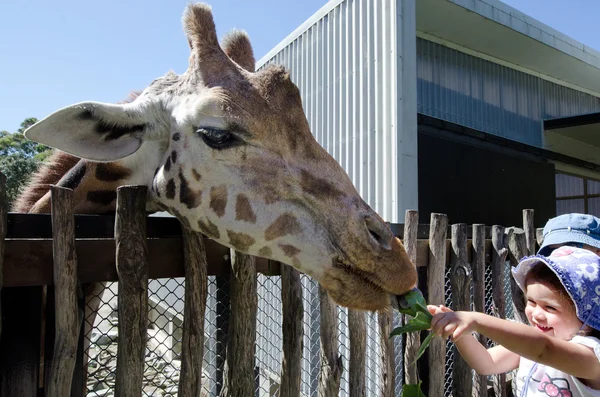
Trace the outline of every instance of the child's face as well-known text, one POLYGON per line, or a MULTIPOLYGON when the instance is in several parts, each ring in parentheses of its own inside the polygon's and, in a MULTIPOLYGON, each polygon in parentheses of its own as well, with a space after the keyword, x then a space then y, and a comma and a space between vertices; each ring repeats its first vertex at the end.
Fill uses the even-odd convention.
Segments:
POLYGON ((571 339, 580 329, 582 322, 578 319, 573 305, 567 298, 562 295, 551 285, 545 282, 532 281, 527 284, 527 304, 525 309, 525 313, 531 325, 541 332, 565 340, 571 339))

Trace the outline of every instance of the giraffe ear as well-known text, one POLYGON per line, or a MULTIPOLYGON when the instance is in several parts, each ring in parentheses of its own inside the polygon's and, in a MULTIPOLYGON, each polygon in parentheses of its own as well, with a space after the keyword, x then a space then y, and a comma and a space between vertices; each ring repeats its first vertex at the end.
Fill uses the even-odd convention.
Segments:
POLYGON ((141 145, 143 137, 150 124, 145 121, 141 113, 134 104, 108 104, 96 102, 83 102, 66 107, 55 112, 28 128, 24 133, 27 138, 81 158, 98 161, 114 161, 125 157, 137 151, 141 145))

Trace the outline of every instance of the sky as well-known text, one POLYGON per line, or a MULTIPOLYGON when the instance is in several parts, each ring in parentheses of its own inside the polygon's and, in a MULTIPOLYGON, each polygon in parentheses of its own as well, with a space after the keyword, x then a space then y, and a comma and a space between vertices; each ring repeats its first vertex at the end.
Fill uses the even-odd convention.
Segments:
MULTIPOLYGON (((141 90, 153 80, 171 70, 180 73, 186 71, 189 49, 181 26, 181 17, 188 0, 105 0, 98 2, 75 0, 21 0, 0 2, 0 130, 15 131, 26 117, 42 118, 65 106, 87 100, 109 102, 122 101, 132 90, 141 90)), ((249 34, 257 61, 326 4, 325 0, 206 0, 211 4, 219 39, 232 28, 243 29, 249 34)), ((599 0, 506 0, 505 3, 572 38, 600 51, 599 0)))

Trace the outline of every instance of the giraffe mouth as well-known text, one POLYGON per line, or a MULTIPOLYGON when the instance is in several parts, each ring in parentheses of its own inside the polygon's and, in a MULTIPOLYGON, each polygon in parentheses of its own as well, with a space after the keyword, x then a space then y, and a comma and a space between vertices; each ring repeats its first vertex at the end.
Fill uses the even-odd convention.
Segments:
POLYGON ((338 269, 344 272, 354 278, 359 279, 365 284, 373 290, 383 293, 387 292, 382 287, 377 281, 374 274, 365 271, 357 268, 349 264, 339 257, 336 257, 333 262, 333 268, 338 269))

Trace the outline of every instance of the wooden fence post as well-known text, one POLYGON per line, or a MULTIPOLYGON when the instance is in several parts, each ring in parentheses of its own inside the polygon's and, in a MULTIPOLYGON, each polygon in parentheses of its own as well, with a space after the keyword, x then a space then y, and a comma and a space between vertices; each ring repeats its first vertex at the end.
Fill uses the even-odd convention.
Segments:
POLYGON ((339 354, 338 341, 338 333, 337 306, 329 296, 324 288, 319 284, 320 311, 321 315, 320 328, 320 338, 321 364, 319 376, 319 384, 318 397, 337 397, 339 394, 340 382, 343 369, 342 358, 339 354))
POLYGON ((119 278, 118 287, 118 323, 119 333, 115 393, 115 397, 127 397, 140 396, 142 392, 144 361, 147 337, 148 309, 148 268, 146 238, 146 208, 147 186, 122 186, 117 189, 117 201, 115 227, 116 253, 116 266, 119 278))
POLYGON ((53 242, 53 253, 55 304, 56 309, 55 324, 54 352, 49 379, 47 383, 49 397, 61 397, 70 395, 77 353, 78 341, 83 313, 79 311, 77 291, 78 287, 73 200, 73 190, 64 188, 51 186, 51 211, 53 242))
POLYGON ((225 397, 242 397, 253 396, 255 391, 255 374, 254 369, 257 308, 258 304, 257 297, 257 279, 255 257, 232 250, 231 303, 231 313, 227 349, 227 358, 222 390, 220 396, 225 397))
MULTIPOLYGON (((446 214, 432 213, 431 217, 429 237, 429 256, 427 282, 428 297, 427 302, 433 304, 445 304, 445 279, 446 257, 446 246, 448 219, 446 214)), ((433 338, 428 349, 429 371, 429 381, 428 396, 444 396, 444 379, 446 356, 446 342, 441 338, 433 338)))
MULTIPOLYGON (((472 227, 472 264, 474 310, 485 314, 485 270, 486 266, 485 261, 485 224, 474 224, 472 227)), ((476 375, 475 380, 473 396, 487 397, 487 377, 484 375, 476 375)), ((486 346, 487 338, 483 335, 479 334, 478 339, 481 344, 486 346)))
POLYGON ((534 226, 534 209, 523 209, 523 227, 525 232, 526 244, 527 250, 526 255, 534 255, 536 251, 536 230, 534 226))
MULTIPOLYGON (((451 286, 453 306, 453 310, 459 311, 470 311, 470 298, 471 268, 468 262, 467 239, 467 224, 453 224, 452 228, 451 243, 452 247, 451 254, 451 286)), ((460 355, 457 350, 454 355, 453 378, 453 397, 470 397, 472 394, 472 386, 473 370, 460 355)))
MULTIPOLYGON (((417 364, 413 364, 420 346, 420 332, 412 332, 407 334, 406 335, 406 341, 404 358, 405 384, 418 384, 417 364)), ((405 213, 404 240, 404 245, 408 256, 412 263, 417 264, 417 255, 418 211, 414 210, 407 210, 405 213)), ((409 319, 405 318, 405 322, 409 319)))
POLYGON ((350 347, 349 368, 350 389, 349 397, 364 397, 366 392, 366 372, 365 368, 366 354, 366 327, 365 312, 358 310, 348 309, 348 320, 350 347))
MULTIPOLYGON (((517 266, 520 260, 527 255, 528 250, 526 238, 526 233, 521 229, 512 227, 507 229, 508 239, 509 255, 508 255, 512 267, 517 266)), ((520 288, 519 288, 511 274, 509 274, 511 289, 511 303, 516 320, 527 325, 528 322, 525 313, 525 300, 524 295, 520 288)))
POLYGON ((204 326, 207 295, 207 261, 203 235, 189 230, 182 223, 184 249, 185 283, 184 314, 182 342, 182 358, 180 380, 178 387, 178 395, 182 397, 196 397, 201 395, 201 384, 204 347, 204 326))
POLYGON ((299 272, 290 266, 281 263, 282 305, 283 319, 282 326, 283 348, 283 358, 281 379, 279 393, 279 397, 299 397, 302 369, 301 364, 303 345, 303 319, 304 311, 302 295, 302 287, 299 272))
MULTIPOLYGON (((507 257, 508 251, 506 247, 505 228, 494 224, 492 228, 492 244, 493 248, 492 255, 492 283, 494 316, 502 318, 505 318, 506 312, 505 306, 504 285, 504 274, 505 262, 507 257)), ((507 397, 506 382, 506 374, 494 375, 494 391, 496 397, 507 397)))

